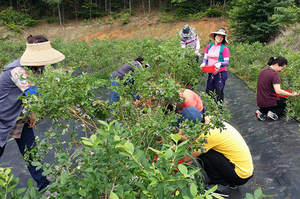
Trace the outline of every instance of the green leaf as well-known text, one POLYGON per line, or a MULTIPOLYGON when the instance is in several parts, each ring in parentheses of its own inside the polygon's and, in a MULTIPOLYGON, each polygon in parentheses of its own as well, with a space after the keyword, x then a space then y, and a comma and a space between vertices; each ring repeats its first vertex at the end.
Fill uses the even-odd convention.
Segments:
POLYGON ((197 193, 197 187, 193 182, 190 186, 190 190, 193 197, 194 199, 196 197, 197 193))
POLYGON ((254 199, 254 196, 252 194, 248 193, 246 193, 246 198, 244 199, 254 199))
POLYGON ((15 190, 15 194, 18 195, 26 191, 27 188, 20 188, 15 190))
POLYGON ((68 180, 69 178, 69 176, 67 172, 63 172, 61 175, 61 180, 64 185, 68 180))
POLYGON ((109 126, 108 123, 104 122, 106 121, 98 120, 98 122, 107 127, 109 126))
POLYGON ((78 192, 80 195, 85 197, 87 195, 87 191, 83 188, 82 190, 81 186, 78 192))
POLYGON ((215 185, 215 186, 205 192, 205 196, 206 195, 213 193, 216 189, 217 191, 217 185, 215 185))
POLYGON ((134 147, 132 143, 128 142, 126 142, 125 145, 125 147, 129 148, 128 149, 128 153, 129 151, 132 155, 134 152, 134 147))
POLYGON ((138 159, 141 155, 141 153, 139 153, 135 155, 134 158, 135 160, 139 160, 138 159))
POLYGON ((116 135, 114 137, 114 141, 120 141, 120 136, 116 135))
POLYGON ((90 139, 92 142, 96 142, 94 141, 98 138, 97 137, 94 133, 93 135, 91 135, 90 139))
POLYGON ((215 197, 213 198, 220 199, 225 199, 223 197, 217 194, 211 194, 215 197))
POLYGON ((119 197, 117 196, 118 195, 112 192, 110 192, 110 199, 119 199, 119 197))
POLYGON ((173 153, 172 149, 168 149, 165 154, 166 155, 166 159, 169 159, 171 156, 172 158, 172 156, 174 152, 173 153))
POLYGON ((128 154, 123 152, 118 153, 125 156, 131 157, 132 156, 128 154))
POLYGON ((40 162, 36 161, 38 162, 34 162, 30 163, 33 165, 31 166, 37 166, 35 167, 40 166, 42 165, 41 162, 40 162))
POLYGON ((84 145, 90 146, 94 146, 94 144, 89 141, 86 141, 84 140, 82 141, 84 145))
POLYGON ((152 178, 151 177, 152 181, 149 186, 151 186, 155 185, 158 181, 156 178, 152 178))
POLYGON ((261 188, 259 188, 255 190, 254 193, 254 198, 257 199, 261 196, 263 195, 261 188))
POLYGON ((32 199, 33 199, 37 198, 38 194, 37 189, 35 187, 31 187, 30 190, 30 195, 32 199))
POLYGON ((159 151, 151 147, 147 147, 150 149, 154 152, 158 154, 162 152, 160 151, 159 151))
POLYGON ((77 193, 79 191, 75 189, 69 189, 68 191, 71 193, 77 193))
POLYGON ((110 129, 112 125, 116 122, 116 120, 112 120, 114 121, 110 122, 108 128, 109 126, 109 130, 110 129))
POLYGON ((127 195, 124 199, 130 199, 134 198, 137 193, 133 192, 131 192, 131 193, 127 195))
POLYGON ((172 134, 171 136, 174 141, 177 142, 181 139, 181 136, 178 134, 172 134))
POLYGON ((28 189, 32 188, 33 186, 33 182, 31 178, 28 180, 28 189))
POLYGON ((179 164, 178 167, 179 171, 186 177, 188 177, 189 176, 187 172, 188 172, 187 167, 183 164, 179 164))

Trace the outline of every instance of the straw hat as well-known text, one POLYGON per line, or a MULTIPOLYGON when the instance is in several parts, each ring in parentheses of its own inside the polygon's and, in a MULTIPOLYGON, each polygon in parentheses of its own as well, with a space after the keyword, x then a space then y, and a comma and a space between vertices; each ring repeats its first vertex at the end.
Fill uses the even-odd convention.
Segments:
POLYGON ((21 58, 20 63, 23 66, 41 66, 56 63, 61 61, 64 60, 65 56, 63 54, 56 50, 51 47, 50 41, 46 41, 48 42, 38 43, 27 43, 26 49, 21 58))
POLYGON ((222 42, 226 45, 230 43, 227 41, 227 39, 226 30, 222 28, 221 28, 216 32, 214 32, 210 33, 209 37, 213 42, 215 39, 215 35, 217 34, 226 36, 224 37, 225 43, 224 41, 222 42))

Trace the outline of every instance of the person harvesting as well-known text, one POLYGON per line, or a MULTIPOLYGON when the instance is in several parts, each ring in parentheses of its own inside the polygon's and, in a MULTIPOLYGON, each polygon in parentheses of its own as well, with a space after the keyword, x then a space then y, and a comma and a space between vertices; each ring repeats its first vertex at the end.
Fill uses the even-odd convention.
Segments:
POLYGON ((257 89, 257 106, 260 108, 254 113, 258 120, 263 121, 267 118, 269 118, 273 120, 277 120, 279 115, 283 113, 285 109, 286 105, 286 98, 282 97, 278 97, 277 94, 282 96, 293 97, 298 96, 300 93, 298 92, 293 92, 291 93, 281 89, 280 83, 280 79, 278 73, 282 72, 286 67, 288 62, 286 58, 282 57, 275 58, 271 57, 268 62, 269 67, 261 71, 258 76, 257 89))

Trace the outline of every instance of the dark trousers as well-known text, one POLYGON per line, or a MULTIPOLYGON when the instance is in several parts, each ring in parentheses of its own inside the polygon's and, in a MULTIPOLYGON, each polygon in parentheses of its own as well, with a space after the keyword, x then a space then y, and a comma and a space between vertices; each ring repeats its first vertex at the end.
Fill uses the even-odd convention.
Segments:
POLYGON ((268 107, 258 107, 260 108, 259 111, 264 114, 267 114, 268 111, 272 111, 272 112, 277 114, 278 115, 282 114, 284 112, 286 105, 286 100, 288 99, 281 97, 280 96, 278 101, 277 99, 277 104, 276 106, 268 107))
MULTIPOLYGON (((36 146, 34 133, 32 128, 28 128, 28 124, 26 123, 23 128, 22 132, 21 137, 20 139, 15 139, 22 155, 24 157, 26 146, 28 149, 29 150, 35 146, 36 146)), ((28 169, 32 177, 36 182, 38 187, 40 191, 41 190, 47 186, 50 182, 46 177, 42 175, 43 170, 42 169, 36 170, 36 167, 29 164, 28 169)), ((0 147, 0 157, 2 156, 6 145, 2 146, 4 147, 0 147)))
POLYGON ((236 173, 234 164, 233 164, 222 154, 212 149, 211 149, 206 153, 204 153, 197 157, 198 162, 201 164, 212 184, 220 184, 224 186, 227 186, 228 184, 233 185, 242 185, 246 183, 252 176, 248 178, 244 179, 240 178, 236 173))
MULTIPOLYGON (((118 101, 119 101, 120 97, 120 95, 115 91, 118 89, 113 90, 111 91, 110 100, 110 105, 114 104, 113 103, 113 102, 118 101)), ((115 88, 119 87, 119 83, 115 81, 113 76, 111 75, 110 79, 111 83, 111 86, 115 88)))
POLYGON ((208 74, 207 86, 206 87, 206 93, 212 97, 215 92, 215 99, 216 103, 223 103, 224 101, 224 92, 223 92, 225 85, 225 83, 228 77, 228 75, 227 71, 224 71, 220 72, 215 75, 214 75, 211 73, 208 74))

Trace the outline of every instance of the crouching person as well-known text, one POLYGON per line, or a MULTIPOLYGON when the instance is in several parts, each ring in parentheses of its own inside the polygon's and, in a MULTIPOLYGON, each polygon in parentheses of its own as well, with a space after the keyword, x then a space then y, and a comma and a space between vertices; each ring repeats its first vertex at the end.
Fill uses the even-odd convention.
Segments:
MULTIPOLYGON (((194 151, 192 155, 204 169, 210 181, 210 184, 205 185, 205 190, 209 190, 216 185, 218 185, 217 189, 214 193, 225 197, 229 197, 230 189, 234 189, 238 186, 245 184, 253 175, 253 165, 251 153, 245 141, 239 132, 232 126, 228 123, 224 122, 225 127, 222 131, 219 129, 211 129, 207 135, 200 135, 196 140, 205 140, 203 153, 200 151, 194 151)), ((181 114, 185 119, 194 120, 202 115, 198 109, 195 108, 191 111, 182 111, 181 114)), ((188 163, 192 158, 186 155, 183 160, 188 163)), ((182 136, 182 141, 189 138, 182 136)), ((182 135, 182 131, 178 133, 182 135)), ((205 123, 209 122, 207 119, 205 123)))
MULTIPOLYGON (((125 63, 125 64, 121 66, 111 74, 110 81, 111 79, 111 86, 116 88, 119 87, 119 83, 115 80, 117 78, 121 80, 123 80, 123 79, 126 75, 127 74, 131 72, 133 73, 135 72, 135 68, 132 66, 138 67, 136 68, 142 69, 150 67, 151 66, 147 63, 143 68, 144 59, 142 56, 138 56, 132 63, 125 63)), ((110 99, 110 105, 111 105, 115 102, 120 100, 120 95, 116 90, 112 90, 111 92, 110 99)), ((134 84, 133 74, 132 73, 132 77, 126 80, 127 81, 123 84, 134 84)), ((139 97, 138 95, 137 98, 133 92, 133 97, 138 99, 139 97)))

